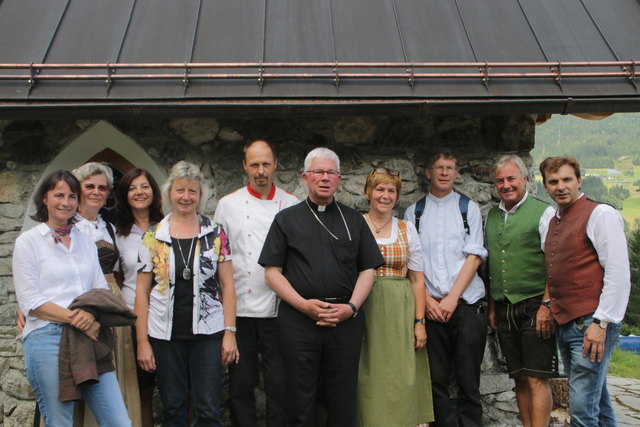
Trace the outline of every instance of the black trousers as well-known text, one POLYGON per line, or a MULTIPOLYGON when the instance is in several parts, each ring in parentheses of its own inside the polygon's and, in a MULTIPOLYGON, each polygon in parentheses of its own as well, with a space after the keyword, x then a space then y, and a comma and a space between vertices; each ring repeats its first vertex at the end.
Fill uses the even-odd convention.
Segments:
POLYGON ((221 427, 220 411, 222 366, 221 361, 221 350, 222 336, 220 334, 205 339, 168 341, 150 338, 156 362, 158 385, 163 407, 163 427, 185 427, 189 426, 188 417, 188 401, 190 388, 195 418, 194 422, 196 426, 221 427))
POLYGON ((333 427, 355 427, 357 397, 356 399, 359 360, 364 326, 364 316, 360 315, 349 319, 334 327, 317 327, 314 321, 282 301, 278 316, 279 342, 285 368, 285 378, 288 415, 288 426, 315 427, 317 422, 315 412, 316 401, 320 398, 324 401, 327 409, 326 425, 333 427))
POLYGON ((466 427, 482 425, 482 409, 479 390, 480 378, 480 366, 483 359, 487 333, 487 317, 484 309, 478 305, 470 305, 463 303, 458 306, 448 323, 440 323, 427 320, 427 348, 430 364, 435 420, 434 427, 466 427), (452 401, 449 390, 451 379, 454 379, 458 387, 457 403, 452 401))
POLYGON ((255 389, 259 382, 259 371, 262 367, 264 386, 266 398, 266 427, 281 427, 286 426, 286 418, 284 394, 284 372, 278 344, 276 318, 259 318, 237 317, 236 322, 237 329, 236 337, 240 358, 239 364, 229 364, 230 415, 232 424, 237 427, 257 427, 255 389))

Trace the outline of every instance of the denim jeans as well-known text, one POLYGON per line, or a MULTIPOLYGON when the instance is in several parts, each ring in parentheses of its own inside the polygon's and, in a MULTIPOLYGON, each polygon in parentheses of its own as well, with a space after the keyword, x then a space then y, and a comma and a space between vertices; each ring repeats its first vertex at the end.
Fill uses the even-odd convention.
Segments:
POLYGON ((591 427, 595 426, 612 427, 616 426, 615 417, 607 389, 606 380, 606 375, 612 351, 616 344, 620 333, 621 325, 611 323, 607 326, 604 354, 601 362, 590 362, 590 355, 582 356, 582 347, 585 330, 593 323, 593 315, 585 315, 564 325, 557 325, 557 332, 558 346, 569 381, 571 422, 571 427, 591 427))
POLYGON ((220 336, 213 336, 205 339, 189 340, 165 340, 150 338, 156 362, 156 368, 159 390, 163 406, 163 427, 188 427, 188 397, 190 388, 195 415, 195 426, 220 426, 221 378, 222 371, 221 358, 221 346, 222 340, 220 336))
MULTIPOLYGON (((59 373, 58 365, 59 344, 63 328, 61 324, 51 323, 46 326, 33 331, 25 338, 24 345, 25 371, 36 397, 45 426, 53 426, 57 427, 72 426, 74 402, 58 402, 59 373)), ((83 397, 89 406, 100 426, 126 427, 131 425, 116 377, 115 372, 109 372, 101 375, 98 383, 81 387, 83 397)))

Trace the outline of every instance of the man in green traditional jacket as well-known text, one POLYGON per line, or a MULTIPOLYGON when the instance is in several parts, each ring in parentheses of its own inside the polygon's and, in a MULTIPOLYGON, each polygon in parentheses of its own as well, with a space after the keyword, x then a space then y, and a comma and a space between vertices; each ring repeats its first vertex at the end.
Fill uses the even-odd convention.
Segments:
POLYGON ((501 349, 506 359, 509 376, 515 380, 516 399, 524 427, 548 426, 552 407, 552 396, 548 379, 557 375, 557 354, 549 298, 545 291, 546 278, 544 253, 542 249, 549 222, 555 212, 554 208, 530 195, 526 189, 528 170, 521 159, 515 155, 506 155, 495 164, 493 171, 496 188, 501 201, 499 205, 490 210, 486 223, 486 240, 488 248, 490 297, 488 318, 491 328, 497 329, 501 349))

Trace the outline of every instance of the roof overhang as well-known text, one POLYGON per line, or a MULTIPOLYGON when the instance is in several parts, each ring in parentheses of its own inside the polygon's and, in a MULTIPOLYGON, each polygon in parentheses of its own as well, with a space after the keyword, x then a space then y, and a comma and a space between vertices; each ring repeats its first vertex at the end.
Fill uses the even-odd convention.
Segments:
POLYGON ((103 102, 83 101, 63 102, 57 101, 41 102, 6 102, 0 104, 0 117, 10 119, 64 119, 70 117, 91 119, 106 118, 159 117, 240 117, 250 113, 252 117, 275 117, 288 116, 297 117, 351 115, 417 116, 430 115, 489 115, 512 114, 594 114, 630 112, 640 112, 640 100, 636 97, 618 97, 618 98, 498 99, 483 100, 471 99, 370 99, 348 100, 319 100, 297 99, 275 100, 264 99, 252 100, 187 100, 183 101, 165 100, 120 102, 116 101, 103 102))
POLYGON ((640 2, 636 0, 461 0, 351 0, 345 3, 328 0, 183 0, 124 0, 71 2, 67 0, 1 0, 0 9, 0 117, 77 117, 242 115, 393 114, 550 114, 640 112, 640 97, 637 86, 640 54, 640 2))

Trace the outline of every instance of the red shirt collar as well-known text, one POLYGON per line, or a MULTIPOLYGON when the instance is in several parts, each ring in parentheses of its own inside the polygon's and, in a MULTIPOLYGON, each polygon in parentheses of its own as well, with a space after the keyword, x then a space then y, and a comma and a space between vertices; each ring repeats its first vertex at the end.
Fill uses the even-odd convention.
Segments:
MULTIPOLYGON (((259 199, 261 199, 261 195, 253 189, 250 185, 251 184, 247 184, 247 189, 250 194, 255 197, 259 199)), ((272 184, 271 190, 267 196, 266 200, 273 200, 275 195, 276 187, 276 186, 272 184)))

